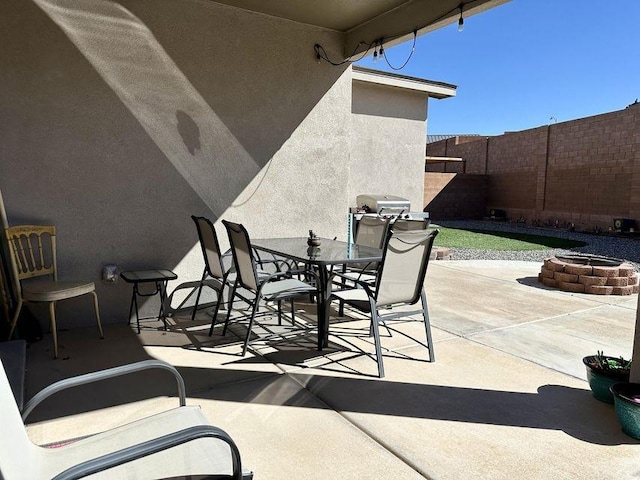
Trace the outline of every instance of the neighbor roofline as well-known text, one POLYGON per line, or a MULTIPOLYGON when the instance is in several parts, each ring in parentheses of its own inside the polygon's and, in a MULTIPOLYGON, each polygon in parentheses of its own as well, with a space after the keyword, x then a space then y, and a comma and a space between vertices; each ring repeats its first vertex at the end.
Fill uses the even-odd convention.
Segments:
POLYGON ((456 95, 457 86, 448 83, 440 82, 394 73, 381 71, 354 65, 352 65, 352 80, 358 81, 423 92, 434 98, 439 99, 452 97, 456 95))

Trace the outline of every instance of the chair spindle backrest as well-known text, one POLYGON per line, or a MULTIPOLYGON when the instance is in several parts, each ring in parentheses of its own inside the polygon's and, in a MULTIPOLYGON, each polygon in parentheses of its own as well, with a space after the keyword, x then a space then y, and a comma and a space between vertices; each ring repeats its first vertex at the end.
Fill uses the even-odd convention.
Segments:
POLYGON ((56 261, 55 226, 50 226, 23 225, 6 228, 5 233, 9 246, 11 262, 15 278, 19 281, 29 278, 45 275, 52 275, 54 280, 57 280, 56 261))
POLYGON ((222 222, 227 230, 233 256, 234 262, 240 285, 253 291, 257 291, 258 285, 254 259, 252 254, 252 250, 248 233, 243 225, 223 220, 222 222))
POLYGON ((224 267, 222 263, 222 258, 218 238, 213 224, 209 219, 202 217, 191 216, 196 225, 200 244, 202 249, 205 265, 208 275, 215 278, 222 279, 224 276, 224 267))
POLYGON ((376 299, 377 306, 391 305, 398 303, 414 304, 420 299, 429 259, 435 237, 439 234, 439 230, 418 230, 414 231, 396 231, 392 233, 384 249, 376 299))

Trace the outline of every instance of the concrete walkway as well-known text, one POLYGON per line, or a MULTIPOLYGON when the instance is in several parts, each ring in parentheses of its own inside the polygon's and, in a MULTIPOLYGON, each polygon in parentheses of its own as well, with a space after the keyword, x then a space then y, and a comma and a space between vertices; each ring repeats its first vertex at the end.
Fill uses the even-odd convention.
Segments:
MULTIPOLYGON (((435 344, 436 363, 428 363, 428 352, 412 339, 424 340, 424 331, 418 322, 401 323, 392 337, 382 337, 386 378, 379 381, 364 317, 332 318, 331 346, 321 354, 314 349, 315 335, 311 329, 272 326, 266 328, 279 336, 256 342, 243 359, 237 336, 222 337, 218 326, 212 338, 207 336, 208 318, 204 311, 193 324, 187 314, 174 316, 169 333, 161 330, 158 322, 147 322, 140 336, 124 324, 106 326, 106 339, 100 342, 94 329, 62 331, 59 336, 62 360, 52 361, 50 336, 30 346, 27 358, 27 399, 53 380, 155 356, 176 365, 186 380, 189 404, 199 404, 212 423, 230 432, 242 452, 244 465, 254 471, 257 479, 515 479, 640 479, 640 443, 622 433, 612 407, 591 397, 581 359, 600 350, 613 356, 631 355, 637 296, 620 297, 574 294, 548 289, 537 283, 538 263, 486 261, 435 261, 430 263, 426 285, 435 344)), ((166 373, 151 373, 60 394, 35 411, 29 419, 29 434, 36 443, 46 443, 96 432, 176 405, 174 385, 166 373)), ((299 320, 310 322, 315 312, 314 305, 300 304, 299 320)))

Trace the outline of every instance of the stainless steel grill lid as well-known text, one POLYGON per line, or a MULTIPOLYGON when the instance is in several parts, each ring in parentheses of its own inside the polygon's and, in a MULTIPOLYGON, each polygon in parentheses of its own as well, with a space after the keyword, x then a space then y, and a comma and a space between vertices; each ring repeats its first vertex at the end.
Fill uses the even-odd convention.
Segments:
POLYGON ((385 214, 397 214, 409 212, 411 207, 410 201, 402 197, 390 195, 382 195, 365 194, 357 196, 356 200, 358 208, 368 207, 368 211, 372 213, 385 214))

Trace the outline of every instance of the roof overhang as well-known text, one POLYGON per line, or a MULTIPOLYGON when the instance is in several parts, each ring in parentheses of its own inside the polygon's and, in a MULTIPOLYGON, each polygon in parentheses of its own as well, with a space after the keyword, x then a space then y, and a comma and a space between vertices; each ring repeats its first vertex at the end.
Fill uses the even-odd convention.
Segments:
POLYGON ((357 81, 422 92, 430 97, 438 99, 447 98, 455 96, 457 87, 455 85, 418 78, 389 72, 385 72, 353 65, 352 80, 357 81))
POLYGON ((209 0, 243 9, 290 20, 344 33, 343 53, 344 58, 366 51, 369 45, 379 41, 384 43, 384 47, 403 42, 412 37, 414 30, 419 36, 459 20, 461 6, 464 19, 504 3, 510 0, 325 0, 321 1, 291 0, 209 0))

